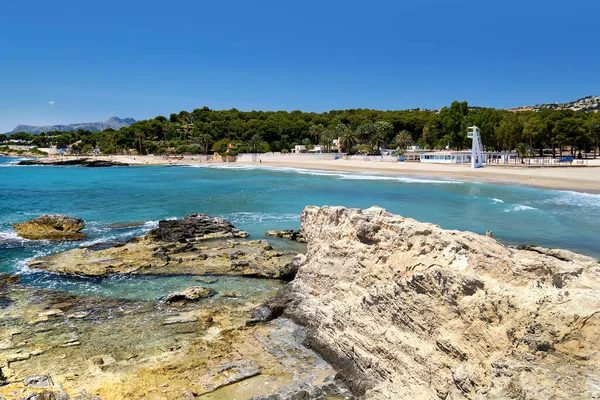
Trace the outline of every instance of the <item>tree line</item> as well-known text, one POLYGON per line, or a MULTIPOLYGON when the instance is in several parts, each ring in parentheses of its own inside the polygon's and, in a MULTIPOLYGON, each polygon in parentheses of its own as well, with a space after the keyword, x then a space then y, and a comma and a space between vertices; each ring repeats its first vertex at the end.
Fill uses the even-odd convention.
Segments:
MULTIPOLYGON (((471 141, 467 137, 467 127, 475 125, 480 128, 483 142, 487 151, 512 151, 516 149, 531 156, 570 154, 577 157, 596 156, 600 139, 600 114, 579 111, 546 109, 537 112, 529 111, 514 112, 490 108, 471 107, 465 102, 456 101, 438 111, 420 110, 385 111, 365 109, 336 110, 322 113, 295 111, 263 111, 215 110, 205 107, 144 120, 118 130, 109 129, 99 132, 81 130, 70 132, 48 132, 35 135, 16 133, 9 138, 22 140, 40 148, 55 145, 59 147, 73 146, 73 151, 83 153, 96 149, 105 154, 125 153, 133 150, 142 154, 192 154, 217 152, 221 154, 244 152, 287 152, 297 145, 304 145, 308 150, 320 144, 325 151, 338 151, 337 141, 345 153, 376 154, 382 149, 391 148, 405 149, 412 144, 427 149, 470 149, 471 141)), ((0 135, 0 142, 7 140, 0 135)))

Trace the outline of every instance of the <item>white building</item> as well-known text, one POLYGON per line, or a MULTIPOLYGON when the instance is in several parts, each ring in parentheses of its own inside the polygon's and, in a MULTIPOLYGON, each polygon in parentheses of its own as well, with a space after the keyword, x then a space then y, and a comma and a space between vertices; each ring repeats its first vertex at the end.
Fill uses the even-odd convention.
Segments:
POLYGON ((429 163, 445 163, 460 164, 471 163, 471 151, 440 151, 438 152, 429 152, 420 154, 420 162, 429 163))

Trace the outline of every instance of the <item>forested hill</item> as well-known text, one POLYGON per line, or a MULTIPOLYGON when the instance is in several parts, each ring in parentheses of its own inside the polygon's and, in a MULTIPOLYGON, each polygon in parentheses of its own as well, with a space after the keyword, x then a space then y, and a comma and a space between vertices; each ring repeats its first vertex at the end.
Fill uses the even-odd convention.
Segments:
POLYGON ((116 129, 129 126, 137 121, 132 118, 126 118, 112 117, 103 122, 89 122, 61 125, 35 126, 18 124, 12 131, 7 133, 7 135, 18 132, 23 132, 31 134, 36 134, 44 132, 57 131, 65 132, 76 131, 81 129, 93 132, 101 131, 109 128, 116 129))
POLYGON ((600 113, 567 109, 549 109, 514 111, 470 106, 465 102, 456 101, 438 111, 420 110, 385 111, 365 109, 338 110, 321 113, 297 111, 263 111, 215 110, 205 107, 135 122, 131 126, 97 132, 82 129, 71 132, 52 131, 39 134, 16 133, 11 136, 40 147, 51 145, 64 146, 77 143, 73 151, 84 152, 96 149, 106 154, 130 152, 159 154, 253 152, 288 152, 296 145, 304 145, 308 151, 319 143, 322 151, 338 151, 334 143, 339 137, 341 150, 347 153, 376 154, 383 148, 406 149, 411 143, 427 149, 470 148, 470 141, 467 137, 467 126, 479 126, 486 150, 517 150, 521 153, 542 154, 545 148, 560 153, 564 149, 570 152, 586 155, 596 151, 600 140, 600 113))

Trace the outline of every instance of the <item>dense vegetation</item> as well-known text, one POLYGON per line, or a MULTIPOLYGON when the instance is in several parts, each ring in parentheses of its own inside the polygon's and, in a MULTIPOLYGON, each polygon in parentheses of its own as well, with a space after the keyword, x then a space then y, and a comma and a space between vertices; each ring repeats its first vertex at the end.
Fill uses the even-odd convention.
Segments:
POLYGON ((206 107, 189 112, 185 111, 138 122, 118 130, 108 129, 101 132, 78 131, 74 132, 50 132, 34 135, 15 133, 10 139, 19 139, 41 148, 51 145, 62 147, 73 144, 73 151, 83 153, 96 149, 106 154, 135 151, 139 153, 170 154, 218 152, 222 154, 244 152, 288 151, 296 145, 305 145, 308 149, 319 143, 326 149, 337 151, 334 141, 339 138, 343 151, 350 153, 376 154, 380 148, 404 148, 412 144, 431 149, 451 148, 462 149, 470 146, 466 127, 473 125, 480 127, 486 150, 513 150, 538 156, 545 150, 557 155, 566 151, 574 156, 586 157, 590 154, 596 155, 600 138, 600 115, 590 112, 576 112, 569 110, 550 110, 515 112, 486 108, 470 108, 466 102, 455 102, 437 112, 422 110, 386 111, 355 109, 317 113, 297 111, 264 111, 212 110, 206 107), (228 146, 232 142, 236 147, 228 146))

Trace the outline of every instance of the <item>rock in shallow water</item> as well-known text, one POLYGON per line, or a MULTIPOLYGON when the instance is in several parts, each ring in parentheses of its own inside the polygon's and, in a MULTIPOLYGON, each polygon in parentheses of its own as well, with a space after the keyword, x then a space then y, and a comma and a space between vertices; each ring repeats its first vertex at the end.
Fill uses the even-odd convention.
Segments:
POLYGON ((179 292, 171 294, 166 296, 163 301, 166 303, 171 303, 181 301, 196 301, 201 299, 210 297, 214 296, 217 292, 213 289, 200 286, 195 286, 183 290, 179 292))
POLYGON ((233 237, 247 237, 249 233, 237 229, 227 220, 217 217, 212 217, 202 213, 198 214, 186 215, 183 219, 175 220, 160 220, 158 228, 149 232, 149 236, 157 240, 168 242, 185 242, 201 239, 233 237))
POLYGON ((38 240, 76 240, 86 238, 86 235, 80 232, 85 226, 84 221, 81 219, 57 214, 52 215, 46 215, 21 223, 17 223, 13 224, 13 228, 19 236, 27 239, 38 240))
POLYGON ((29 267, 59 273, 84 276, 105 276, 113 274, 170 274, 175 273, 201 275, 234 275, 284 279, 284 275, 289 275, 287 268, 293 255, 274 251, 267 241, 242 240, 248 233, 236 229, 229 221, 200 214, 186 216, 183 220, 160 221, 158 229, 150 231, 146 236, 131 239, 125 243, 101 244, 93 247, 75 249, 36 259, 29 263, 29 267), (204 240, 217 238, 226 240, 204 240))

